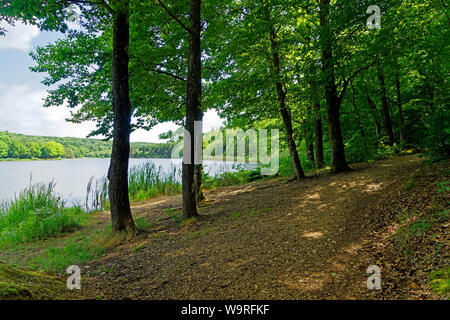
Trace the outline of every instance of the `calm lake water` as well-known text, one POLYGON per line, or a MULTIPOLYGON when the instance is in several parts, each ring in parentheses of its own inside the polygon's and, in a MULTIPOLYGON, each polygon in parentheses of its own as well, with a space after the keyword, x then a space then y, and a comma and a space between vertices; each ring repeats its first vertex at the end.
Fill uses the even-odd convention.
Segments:
MULTIPOLYGON (((55 191, 65 199, 81 201, 86 197, 86 189, 88 182, 92 176, 99 178, 106 176, 109 166, 110 159, 68 159, 66 160, 32 161, 14 161, 8 162, 4 161, 0 162, 0 201, 11 200, 22 190, 30 184, 30 175, 32 183, 48 183, 53 180, 56 182, 55 191)), ((212 175, 216 175, 228 171, 235 171, 237 163, 217 161, 204 161, 204 171, 212 175)), ((130 167, 138 165, 149 161, 166 171, 173 166, 181 167, 181 159, 130 159, 130 167)), ((255 164, 244 164, 245 169, 255 168, 255 164)))

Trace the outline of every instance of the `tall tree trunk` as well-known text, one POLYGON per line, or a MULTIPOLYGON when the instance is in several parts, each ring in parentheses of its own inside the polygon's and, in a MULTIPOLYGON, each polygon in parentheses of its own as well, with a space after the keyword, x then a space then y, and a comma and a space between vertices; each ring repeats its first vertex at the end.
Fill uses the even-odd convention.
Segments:
POLYGON ((330 0, 320 0, 319 4, 320 10, 320 21, 321 31, 320 35, 321 43, 321 47, 322 69, 324 77, 324 82, 325 96, 327 108, 327 119, 331 152, 331 173, 337 173, 350 170, 350 169, 346 161, 340 118, 340 108, 343 97, 338 95, 335 81, 333 57, 332 49, 330 23, 329 19, 330 9, 330 0))
POLYGON ((305 137, 306 149, 307 157, 308 161, 314 162, 314 146, 313 142, 312 137, 310 134, 310 130, 307 128, 305 133, 305 137))
POLYGON ((385 131, 388 138, 388 144, 392 146, 395 142, 394 134, 393 130, 391 117, 390 115, 389 108, 387 100, 386 89, 385 81, 381 64, 380 62, 378 65, 378 77, 380 88, 381 100, 382 112, 384 121, 385 131))
POLYGON ((365 133, 360 116, 359 111, 357 107, 356 100, 356 93, 352 83, 352 94, 353 92, 352 99, 352 104, 354 108, 355 113, 360 131, 361 136, 363 144, 364 151, 367 156, 368 149, 365 137, 365 133))
POLYGON ((113 45, 112 76, 112 86, 114 121, 113 128, 113 142, 110 166, 108 171, 109 187, 108 187, 112 225, 113 231, 118 231, 135 228, 130 208, 128 189, 128 165, 130 149, 131 115, 131 105, 129 96, 128 71, 128 67, 129 59, 128 55, 129 41, 129 1, 123 0, 117 4, 114 16, 113 45))
MULTIPOLYGON (((205 197, 203 193, 202 182, 202 177, 203 165, 201 164, 195 164, 194 171, 194 181, 195 189, 196 201, 198 202, 202 201, 206 198, 205 197)), ((201 109, 202 108, 198 108, 196 117, 196 121, 202 121, 203 119, 203 113, 201 109)), ((203 144, 202 138, 198 140, 197 143, 203 144)), ((202 149, 204 148, 200 148, 198 149, 202 149)))
POLYGON ((399 138, 400 142, 403 146, 404 143, 403 126, 403 117, 402 102, 401 98, 400 79, 398 71, 396 74, 396 87, 397 97, 397 101, 399 116, 399 138))
POLYGON ((189 60, 187 85, 186 106, 186 118, 185 129, 189 134, 185 135, 185 139, 190 139, 189 150, 186 150, 186 141, 184 152, 189 153, 190 159, 189 163, 182 162, 182 185, 183 207, 183 217, 188 218, 197 216, 196 196, 195 191, 195 175, 194 152, 195 148, 194 123, 200 106, 201 92, 201 48, 200 44, 201 22, 201 0, 190 0, 190 12, 189 53, 188 62, 189 60))
MULTIPOLYGON (((299 180, 305 177, 300 161, 296 144, 294 138, 293 134, 292 121, 291 114, 286 105, 286 93, 283 88, 283 84, 279 81, 275 82, 279 103, 279 111, 282 118, 285 130, 286 138, 288 147, 290 154, 291 159, 293 166, 296 179, 299 180)), ((270 26, 270 37, 274 71, 280 76, 281 70, 279 54, 277 48, 276 34, 274 29, 270 26)))
POLYGON ((315 103, 315 106, 316 112, 314 124, 315 140, 315 155, 316 167, 320 169, 324 167, 323 143, 323 136, 322 125, 320 107, 320 101, 319 101, 315 103))
POLYGON ((314 148, 312 130, 312 122, 311 124, 312 116, 311 108, 309 105, 307 108, 307 115, 305 123, 303 124, 304 128, 305 141, 307 157, 308 161, 314 162, 314 148))
POLYGON ((379 118, 378 111, 374 102, 366 92, 367 101, 369 106, 372 111, 372 114, 374 121, 376 131, 376 135, 379 140, 381 137, 381 126, 379 118))

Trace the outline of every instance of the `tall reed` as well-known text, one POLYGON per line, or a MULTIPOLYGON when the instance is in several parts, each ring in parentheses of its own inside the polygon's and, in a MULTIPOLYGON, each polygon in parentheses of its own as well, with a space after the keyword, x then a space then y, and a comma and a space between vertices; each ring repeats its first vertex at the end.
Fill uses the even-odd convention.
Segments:
POLYGON ((86 216, 84 210, 78 206, 67 207, 62 199, 54 191, 56 183, 52 181, 47 184, 31 184, 16 196, 13 201, 5 201, 0 204, 0 245, 21 243, 33 241, 56 235, 73 229, 81 225, 86 216))
MULTIPOLYGON (((157 167, 153 162, 147 162, 130 168, 128 180, 129 184, 129 195, 131 200, 135 201, 139 201, 164 195, 173 195, 181 192, 181 169, 172 164, 166 173, 162 166, 157 167)), ((108 208, 108 180, 105 176, 94 181, 95 177, 91 177, 87 186, 85 205, 90 210, 103 210, 108 208)))

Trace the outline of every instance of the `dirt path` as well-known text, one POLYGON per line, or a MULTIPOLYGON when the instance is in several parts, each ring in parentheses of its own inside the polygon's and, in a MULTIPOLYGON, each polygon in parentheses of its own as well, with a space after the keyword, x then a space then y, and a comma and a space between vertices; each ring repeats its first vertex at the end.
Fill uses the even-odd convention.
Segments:
POLYGON ((179 226, 167 216, 167 208, 181 208, 181 196, 165 197, 138 204, 133 209, 134 217, 145 217, 151 221, 156 221, 148 234, 140 235, 136 241, 118 247, 105 257, 83 267, 83 273, 89 276, 83 283, 83 292, 91 298, 118 299, 316 299, 359 298, 350 294, 355 286, 363 287, 368 276, 357 265, 361 263, 358 251, 365 243, 369 225, 368 208, 379 200, 381 195, 395 192, 420 164, 421 160, 414 156, 407 156, 381 161, 354 165, 352 172, 335 175, 324 175, 299 182, 288 182, 284 179, 258 182, 241 186, 213 190, 207 193, 208 202, 200 208, 200 218, 184 226, 179 226))

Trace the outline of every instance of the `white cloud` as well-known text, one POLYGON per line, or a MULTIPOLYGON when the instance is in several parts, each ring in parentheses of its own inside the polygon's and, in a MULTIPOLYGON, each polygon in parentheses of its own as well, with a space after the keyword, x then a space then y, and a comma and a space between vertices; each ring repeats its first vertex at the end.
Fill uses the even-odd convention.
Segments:
MULTIPOLYGON (((167 132, 171 129, 174 133, 179 127, 179 126, 172 122, 167 122, 165 123, 161 123, 152 128, 152 130, 148 131, 141 129, 137 130, 132 133, 130 140, 133 142, 152 142, 156 143, 159 142, 163 142, 159 138, 159 134, 167 132)), ((220 128, 224 122, 219 116, 215 110, 209 110, 204 114, 203 121, 203 133, 220 128)))
MULTIPOLYGON (((29 135, 53 136, 68 137, 86 137, 90 132, 96 128, 94 123, 88 122, 77 124, 67 122, 64 120, 70 116, 69 109, 63 106, 46 108, 43 107, 43 100, 47 94, 45 90, 37 91, 25 85, 8 85, 0 84, 0 131, 7 131, 29 135)), ((171 122, 157 124, 151 131, 139 130, 136 131, 131 134, 130 140, 134 142, 161 142, 158 135, 170 130, 175 131, 178 127, 175 123, 171 122)), ((218 116, 214 110, 210 110, 205 113, 204 118, 203 131, 206 132, 212 129, 216 129, 223 125, 223 121, 218 116)))
POLYGON ((207 132, 213 130, 218 129, 223 126, 224 122, 224 120, 219 117, 218 113, 214 110, 208 110, 208 111, 204 113, 203 122, 203 132, 207 132))
POLYGON ((32 135, 59 136, 84 137, 96 126, 92 123, 75 124, 66 122, 64 119, 69 116, 69 110, 63 106, 59 107, 43 108, 43 99, 46 95, 46 91, 33 91, 30 87, 22 85, 6 85, 0 84, 0 131, 7 130, 11 132, 32 135))
POLYGON ((7 29, 6 36, 0 36, 0 50, 14 49, 28 52, 32 48, 31 44, 32 40, 38 36, 40 32, 38 27, 31 25, 27 25, 20 22, 16 22, 14 26, 12 26, 4 22, 0 22, 0 27, 7 29))

